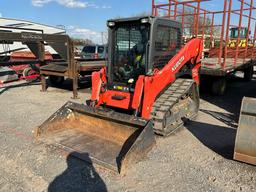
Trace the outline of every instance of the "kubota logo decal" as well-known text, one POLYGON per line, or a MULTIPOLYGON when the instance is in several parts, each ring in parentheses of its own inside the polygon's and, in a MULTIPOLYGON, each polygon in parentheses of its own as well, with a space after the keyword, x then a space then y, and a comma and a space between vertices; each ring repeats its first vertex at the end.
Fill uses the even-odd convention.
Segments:
POLYGON ((183 55, 172 68, 172 72, 174 72, 181 64, 184 60, 185 58, 183 55))
POLYGON ((197 69, 193 69, 192 71, 192 75, 193 77, 197 77, 198 75, 198 70, 197 69))

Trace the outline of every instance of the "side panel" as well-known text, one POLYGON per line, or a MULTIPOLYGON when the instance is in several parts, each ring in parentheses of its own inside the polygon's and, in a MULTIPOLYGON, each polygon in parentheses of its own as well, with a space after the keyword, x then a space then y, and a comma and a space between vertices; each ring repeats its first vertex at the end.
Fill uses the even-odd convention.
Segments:
POLYGON ((100 72, 93 72, 92 75, 92 91, 91 100, 94 101, 98 101, 99 99, 100 91, 102 83, 100 76, 100 72))
MULTIPOLYGON (((149 63, 148 70, 149 72, 154 70, 154 68, 153 66, 155 61, 155 57, 158 56, 159 56, 159 52, 157 50, 156 44, 158 27, 163 26, 164 26, 170 29, 173 28, 173 29, 177 29, 178 35, 179 36, 181 37, 182 35, 182 30, 181 25, 179 22, 167 19, 165 19, 161 18, 161 19, 158 18, 153 20, 152 25, 151 31, 151 35, 150 39, 151 39, 150 45, 149 56, 149 63)), ((177 49, 180 49, 181 45, 181 39, 182 38, 178 38, 176 44, 177 42, 177 49)), ((170 52, 170 50, 166 50, 166 53, 164 54, 169 54, 167 53, 170 52)), ((162 55, 164 56, 166 55, 162 55)))
POLYGON ((107 82, 106 77, 106 69, 105 67, 103 68, 99 71, 97 72, 93 72, 92 75, 92 92, 91 99, 92 101, 96 101, 98 102, 100 98, 100 93, 102 88, 102 84, 106 83, 107 82))
POLYGON ((136 83, 135 90, 132 103, 132 108, 136 110, 140 108, 139 107, 141 106, 141 101, 143 93, 144 85, 144 80, 145 76, 140 76, 137 82, 136 83))

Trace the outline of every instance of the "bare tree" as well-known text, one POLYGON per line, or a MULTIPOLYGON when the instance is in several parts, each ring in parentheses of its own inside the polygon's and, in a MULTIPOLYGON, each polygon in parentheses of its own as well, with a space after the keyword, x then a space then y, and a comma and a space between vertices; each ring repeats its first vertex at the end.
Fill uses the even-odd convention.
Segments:
POLYGON ((96 44, 92 42, 94 41, 87 39, 82 39, 76 38, 72 38, 73 41, 75 46, 79 46, 79 45, 83 46, 88 45, 94 45, 96 44))

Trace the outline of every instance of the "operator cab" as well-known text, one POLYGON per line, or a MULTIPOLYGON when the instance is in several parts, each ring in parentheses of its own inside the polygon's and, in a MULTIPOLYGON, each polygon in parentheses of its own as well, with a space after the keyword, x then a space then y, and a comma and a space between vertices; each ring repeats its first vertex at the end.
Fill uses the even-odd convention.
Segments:
POLYGON ((115 90, 129 92, 133 92, 137 80, 140 75, 151 75, 154 69, 162 69, 175 54, 180 50, 182 42, 181 41, 181 24, 173 20, 155 17, 139 17, 124 19, 109 20, 107 24, 109 29, 109 53, 107 69, 108 73, 108 88, 115 90))
MULTIPOLYGON (((232 27, 234 28, 230 28, 230 37, 231 39, 235 39, 238 38, 239 28, 237 27, 232 27)), ((241 27, 240 30, 240 38, 242 39, 246 39, 247 37, 248 32, 248 28, 246 27, 241 27)), ((250 35, 250 30, 249 33, 250 35)))

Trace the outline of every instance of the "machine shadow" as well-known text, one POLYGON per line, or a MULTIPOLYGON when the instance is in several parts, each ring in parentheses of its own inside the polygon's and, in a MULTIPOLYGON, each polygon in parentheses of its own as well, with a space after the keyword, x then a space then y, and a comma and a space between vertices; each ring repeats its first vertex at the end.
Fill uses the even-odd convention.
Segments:
MULTIPOLYGON (((253 80, 249 82, 244 82, 243 78, 233 75, 228 78, 228 87, 226 92, 225 95, 221 96, 215 96, 210 93, 211 92, 209 88, 211 86, 207 86, 207 84, 204 85, 201 90, 200 95, 201 99, 202 99, 225 110, 231 114, 230 118, 232 118, 232 122, 233 121, 237 123, 239 118, 240 109, 243 97, 245 96, 248 97, 255 97, 256 89, 256 81, 254 78, 253 80)), ((217 115, 210 112, 212 116, 217 115)))
POLYGON ((237 128, 237 123, 239 119, 238 120, 238 115, 225 113, 218 112, 209 110, 201 109, 200 110, 200 111, 211 116, 220 121, 228 126, 232 128, 237 128))
POLYGON ((87 158, 89 160, 88 163, 79 159, 74 156, 77 155, 72 153, 67 156, 67 168, 62 174, 58 176, 49 184, 48 188, 48 192, 70 192, 74 191, 79 192, 106 192, 107 188, 104 182, 96 171, 92 164, 90 162, 90 158, 88 154, 78 154, 83 156, 83 158, 87 158))
POLYGON ((186 127, 200 142, 213 151, 218 154, 227 159, 233 159, 234 150, 236 133, 236 129, 219 126, 205 123, 192 121, 191 123, 186 126, 186 127))

